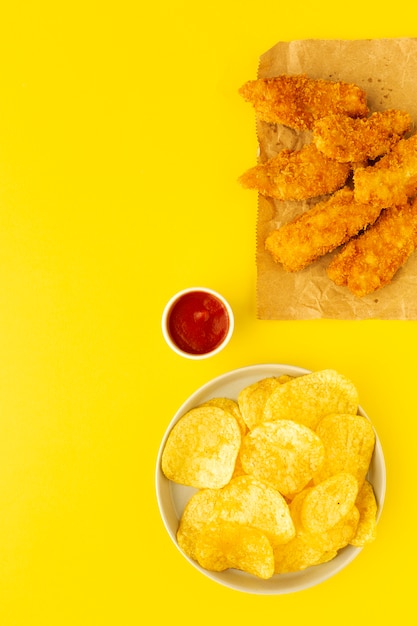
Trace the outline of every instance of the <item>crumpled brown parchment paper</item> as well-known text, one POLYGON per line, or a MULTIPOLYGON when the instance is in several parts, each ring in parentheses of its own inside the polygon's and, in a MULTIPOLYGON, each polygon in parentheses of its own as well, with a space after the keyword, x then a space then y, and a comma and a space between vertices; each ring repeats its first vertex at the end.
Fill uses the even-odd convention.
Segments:
MULTIPOLYGON (((317 200, 302 202, 283 202, 258 195, 257 235, 257 315, 259 319, 294 320, 322 318, 333 319, 386 319, 417 320, 417 250, 397 273, 391 284, 363 298, 358 298, 350 293, 346 287, 338 287, 328 278, 325 270, 334 253, 325 256, 301 272, 287 274, 263 248, 268 233, 307 209, 317 200)), ((304 73, 313 78, 321 78, 355 83, 366 91, 370 111, 380 111, 391 108, 399 108, 409 112, 413 120, 413 134, 417 124, 417 38, 402 38, 398 39, 356 40, 303 40, 278 43, 259 58, 258 78, 304 73)), ((283 126, 256 121, 259 146, 258 162, 265 161, 283 148, 299 148, 311 139, 309 133, 295 131, 283 126)))

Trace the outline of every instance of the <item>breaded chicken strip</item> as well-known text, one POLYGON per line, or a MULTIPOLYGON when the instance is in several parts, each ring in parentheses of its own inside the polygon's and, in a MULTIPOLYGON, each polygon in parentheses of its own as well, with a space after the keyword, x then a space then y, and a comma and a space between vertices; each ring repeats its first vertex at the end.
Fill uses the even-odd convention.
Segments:
POLYGON ((381 209, 369 205, 365 205, 355 202, 352 188, 344 187, 329 198, 321 202, 273 232, 266 239, 265 247, 271 254, 275 261, 281 263, 284 269, 289 272, 299 271, 320 257, 340 246, 377 219, 381 209))
POLYGON ((406 262, 417 246, 417 198, 412 203, 383 210, 375 224, 359 236, 350 240, 342 250, 340 254, 335 257, 327 269, 327 273, 330 279, 338 285, 345 285, 355 296, 362 297, 373 292, 390 283, 396 273, 406 262))
POLYGON ((254 189, 266 196, 282 200, 302 200, 334 192, 343 186, 350 173, 351 169, 350 164, 342 164, 330 159, 316 149, 315 144, 308 144, 299 150, 292 151, 285 149, 269 160, 250 169, 239 178, 240 182, 245 188, 254 189))
POLYGON ((283 75, 272 78, 262 78, 246 82, 239 90, 244 99, 252 104, 259 119, 269 123, 279 123, 298 130, 308 130, 312 128, 314 121, 325 115, 332 113, 343 113, 353 117, 366 116, 369 111, 366 100, 366 93, 356 85, 344 82, 336 82, 310 78, 303 74, 298 75, 283 75))
POLYGON ((355 198, 358 202, 372 203, 382 208, 397 206, 404 204, 417 193, 417 135, 413 135, 408 139, 402 139, 393 147, 391 151, 380 159, 377 163, 372 166, 357 168, 354 174, 355 198))
POLYGON ((376 112, 367 118, 353 118, 340 114, 334 114, 326 116, 316 121, 313 127, 313 140, 317 148, 327 156, 340 162, 358 162, 372 160, 387 153, 405 134, 411 127, 412 121, 411 117, 407 112, 392 109, 381 112, 376 112))

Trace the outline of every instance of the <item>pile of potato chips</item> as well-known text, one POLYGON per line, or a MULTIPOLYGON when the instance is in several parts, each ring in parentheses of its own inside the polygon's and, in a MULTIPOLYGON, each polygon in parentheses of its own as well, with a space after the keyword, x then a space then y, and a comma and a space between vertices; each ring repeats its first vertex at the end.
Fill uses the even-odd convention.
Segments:
POLYGON ((177 533, 178 544, 183 551, 207 570, 218 571, 234 568, 266 580, 276 574, 298 571, 331 560, 346 545, 363 546, 375 538, 377 504, 372 486, 366 478, 375 445, 375 433, 369 420, 358 414, 358 393, 351 381, 330 368, 293 378, 288 376, 264 378, 242 389, 236 401, 229 398, 214 398, 184 414, 171 430, 162 454, 162 471, 171 481, 198 488, 185 507, 177 533))

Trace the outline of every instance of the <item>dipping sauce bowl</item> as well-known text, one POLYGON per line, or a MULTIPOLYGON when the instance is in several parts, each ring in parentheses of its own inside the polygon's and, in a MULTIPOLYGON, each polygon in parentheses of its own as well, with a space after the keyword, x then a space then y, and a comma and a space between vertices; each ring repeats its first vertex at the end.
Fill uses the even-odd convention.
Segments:
POLYGON ((165 306, 162 318, 162 332, 167 343, 177 354, 190 359, 203 359, 214 355, 221 351, 228 343, 233 333, 234 325, 234 316, 230 306, 223 296, 211 289, 200 287, 195 287, 182 290, 173 296, 165 306))

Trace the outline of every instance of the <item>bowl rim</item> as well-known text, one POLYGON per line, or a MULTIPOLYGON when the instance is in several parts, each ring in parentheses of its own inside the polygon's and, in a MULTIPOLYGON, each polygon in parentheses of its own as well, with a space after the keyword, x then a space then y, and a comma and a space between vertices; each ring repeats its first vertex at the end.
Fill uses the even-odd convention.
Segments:
MULTIPOLYGON (((232 590, 259 595, 280 595, 304 590, 317 585, 332 577, 343 569, 359 555, 363 548, 349 545, 341 549, 336 557, 329 562, 307 568, 301 571, 284 574, 275 574, 271 579, 263 580, 237 570, 230 569, 223 572, 212 572, 203 568, 180 548, 176 539, 176 532, 182 511, 187 501, 197 489, 175 484, 164 476, 161 469, 162 452, 170 432, 176 422, 191 408, 204 401, 209 394, 220 386, 235 385, 243 375, 249 378, 254 377, 253 382, 267 376, 287 374, 297 376, 312 373, 312 370, 292 365, 268 363, 245 366, 231 370, 215 377, 198 388, 181 404, 166 428, 158 449, 155 472, 155 485, 158 508, 165 528, 178 551, 192 566, 207 578, 232 590), (162 505, 167 499, 171 507, 162 505)), ((377 501, 377 524, 380 519, 384 505, 386 490, 386 467, 382 447, 374 425, 372 424, 375 434, 375 447, 368 476, 374 488, 377 501)), ((369 419, 363 408, 359 404, 357 413, 369 419)), ((219 396, 215 394, 210 397, 219 396)))

